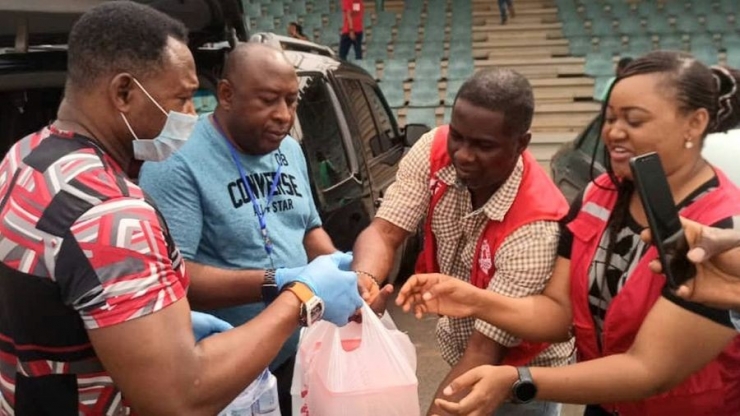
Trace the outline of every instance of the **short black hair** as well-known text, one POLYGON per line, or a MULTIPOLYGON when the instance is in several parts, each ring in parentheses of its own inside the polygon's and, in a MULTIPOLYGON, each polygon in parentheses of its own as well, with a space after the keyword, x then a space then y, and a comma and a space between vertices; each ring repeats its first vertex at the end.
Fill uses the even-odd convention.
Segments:
POLYGON ((187 29, 182 23, 151 7, 128 1, 110 1, 94 7, 80 17, 71 30, 68 43, 68 82, 75 87, 85 88, 91 86, 103 75, 121 72, 129 72, 142 76, 157 70, 164 61, 164 53, 169 37, 187 43, 187 29))
POLYGON ((455 101, 462 99, 472 104, 489 110, 504 113, 504 126, 507 134, 514 135, 520 135, 525 133, 530 129, 534 111, 534 97, 531 85, 527 79, 519 73, 510 69, 492 68, 477 71, 474 75, 463 83, 456 96, 455 101))

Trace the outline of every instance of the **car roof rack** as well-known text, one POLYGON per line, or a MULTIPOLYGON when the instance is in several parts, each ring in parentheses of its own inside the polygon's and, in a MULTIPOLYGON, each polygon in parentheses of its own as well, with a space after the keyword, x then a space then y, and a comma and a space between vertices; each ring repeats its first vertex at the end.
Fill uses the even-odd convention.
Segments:
POLYGON ((255 34, 250 37, 250 42, 257 42, 267 44, 285 50, 303 52, 336 58, 336 53, 330 47, 307 41, 297 39, 268 32, 261 32, 255 34))

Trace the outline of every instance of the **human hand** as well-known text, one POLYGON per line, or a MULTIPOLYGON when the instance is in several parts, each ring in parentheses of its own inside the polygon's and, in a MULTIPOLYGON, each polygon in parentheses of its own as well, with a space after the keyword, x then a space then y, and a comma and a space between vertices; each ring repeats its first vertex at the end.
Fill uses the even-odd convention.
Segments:
POLYGON ((455 317, 468 317, 473 315, 475 311, 475 305, 479 289, 468 283, 450 276, 434 273, 436 274, 419 274, 411 276, 400 290, 395 303, 402 307, 405 312, 413 311, 418 320, 425 312, 455 317))
POLYGON ((197 342, 211 335, 229 330, 233 328, 233 326, 227 322, 220 319, 212 315, 200 312, 191 311, 191 319, 194 335, 197 342))
POLYGON ((345 326, 350 318, 362 305, 362 299, 359 294, 358 287, 357 275, 349 269, 352 259, 350 254, 338 252, 330 255, 319 256, 297 273, 290 272, 291 281, 297 281, 305 284, 311 289, 313 293, 324 301, 324 312, 323 319, 333 323, 338 326, 345 326))
POLYGON ((354 30, 350 29, 349 34, 349 38, 354 41, 356 40, 356 32, 355 34, 354 30))
POLYGON ((452 415, 488 416, 504 402, 509 399, 512 386, 518 378, 518 374, 516 368, 508 366, 492 366, 486 365, 473 368, 454 380, 443 391, 443 395, 449 397, 464 391, 469 392, 457 403, 438 398, 433 402, 437 406, 452 415))
POLYGON ((358 279, 360 293, 363 299, 371 308, 374 312, 380 316, 385 313, 388 299, 393 292, 394 288, 391 284, 387 284, 380 288, 377 280, 372 276, 366 272, 360 271, 356 271, 358 279))
MULTIPOLYGON (((710 227, 682 218, 684 230, 690 249, 686 257, 691 261, 696 264, 697 272, 696 276, 677 289, 676 294, 689 301, 696 302, 723 309, 740 309, 740 232, 733 230, 721 229, 710 227)), ((657 273, 663 272, 660 261, 656 259, 650 263, 651 270, 657 273)), ((642 232, 642 239, 650 243, 651 237, 649 229, 642 232)))

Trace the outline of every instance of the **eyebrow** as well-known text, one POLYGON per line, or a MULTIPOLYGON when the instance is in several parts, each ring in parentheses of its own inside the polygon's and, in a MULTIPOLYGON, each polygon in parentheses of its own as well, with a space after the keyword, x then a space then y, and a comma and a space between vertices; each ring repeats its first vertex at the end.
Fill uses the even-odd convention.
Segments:
MULTIPOLYGON (((499 139, 496 137, 485 138, 479 137, 466 137, 466 139, 472 141, 476 142, 495 143, 499 143, 499 139)), ((456 130, 450 125, 449 131, 459 136, 463 136, 460 132, 456 130)))
MULTIPOLYGON (((650 114, 652 113, 648 110, 644 108, 637 106, 631 106, 629 107, 620 108, 622 112, 638 111, 650 114)), ((609 105, 608 104, 607 109, 612 111, 616 111, 613 106, 609 105)))

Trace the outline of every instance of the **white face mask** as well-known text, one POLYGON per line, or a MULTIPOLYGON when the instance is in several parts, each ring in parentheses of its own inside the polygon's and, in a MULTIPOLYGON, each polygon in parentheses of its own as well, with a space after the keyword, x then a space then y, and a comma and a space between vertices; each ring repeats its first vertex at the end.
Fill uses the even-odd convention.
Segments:
POLYGON ((134 158, 143 161, 163 161, 184 145, 192 132, 198 120, 197 116, 174 111, 167 112, 159 105, 139 82, 134 77, 134 81, 146 95, 167 117, 165 124, 158 136, 151 140, 139 139, 133 130, 126 117, 122 112, 121 115, 130 132, 135 139, 133 143, 134 158))

